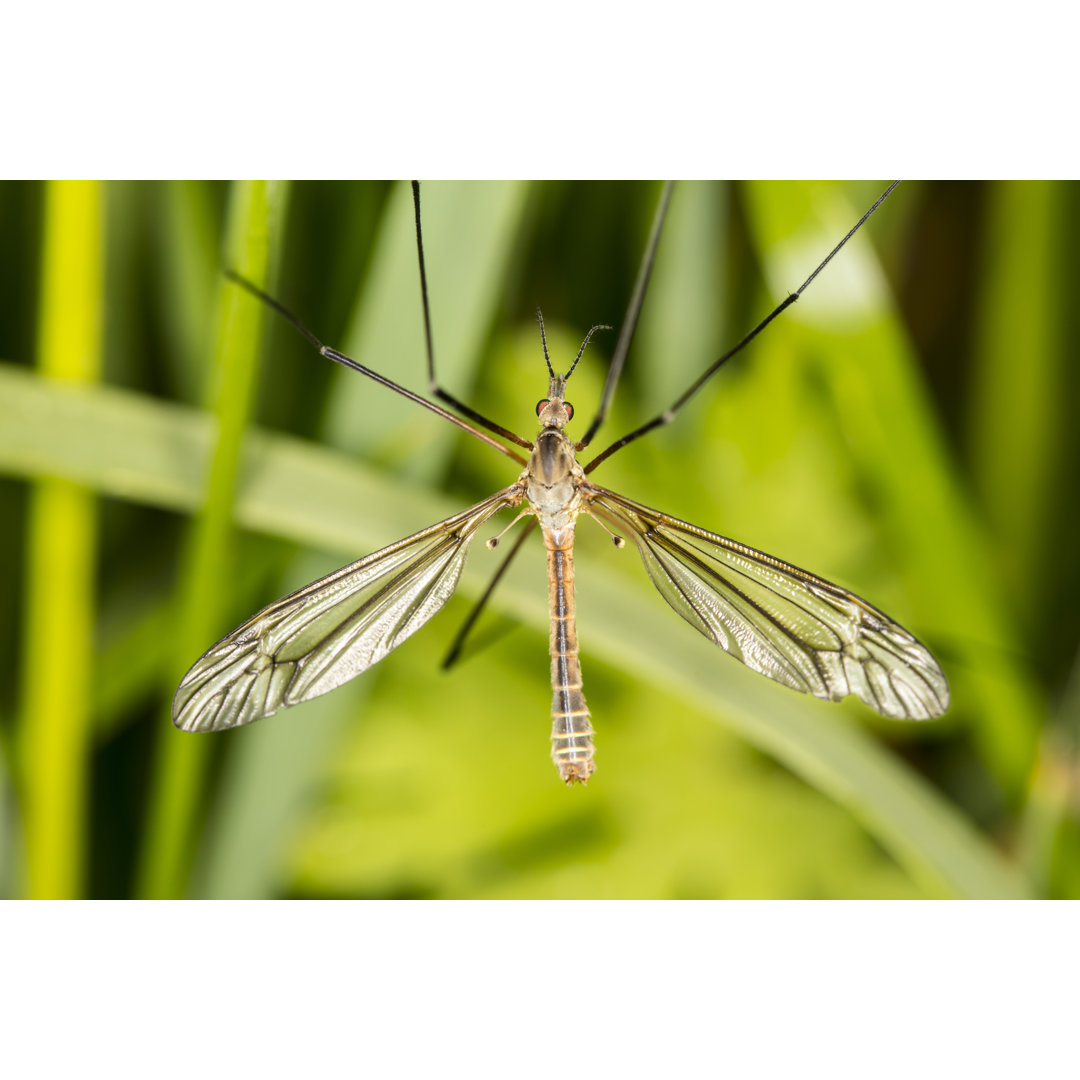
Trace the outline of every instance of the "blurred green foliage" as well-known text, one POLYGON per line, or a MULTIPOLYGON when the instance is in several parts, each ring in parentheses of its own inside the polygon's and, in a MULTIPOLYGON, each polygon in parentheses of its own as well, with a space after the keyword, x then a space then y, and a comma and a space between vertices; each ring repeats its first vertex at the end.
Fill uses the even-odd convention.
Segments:
MULTIPOLYGON (((579 635, 600 766, 587 790, 564 790, 550 762, 545 568, 538 536, 523 551, 457 668, 442 673, 439 660, 499 559, 477 544, 458 595, 429 627, 350 686, 260 724, 219 736, 183 736, 169 724, 171 693, 191 661, 225 631, 284 592, 472 503, 513 479, 515 466, 431 415, 319 357, 296 333, 223 280, 226 263, 269 285, 324 341, 423 393, 425 349, 407 184, 184 184, 0 184, 0 555, 9 571, 0 578, 0 887, 7 896, 663 898, 1079 895, 1080 570, 1065 542, 1077 529, 1076 314, 1078 187, 1053 183, 904 184, 802 297, 669 425, 610 459, 596 479, 634 498, 780 556, 854 589, 914 631, 940 657, 955 694, 949 715, 931 725, 892 724, 859 705, 809 701, 744 670, 687 628, 653 592, 636 556, 584 522, 578 534, 579 635)), ((660 188, 655 183, 425 184, 422 194, 437 369, 446 388, 504 425, 530 436, 546 381, 533 309, 542 306, 554 364, 564 368, 591 324, 619 325, 660 188)), ((665 407, 705 366, 799 284, 884 188, 882 182, 700 184, 678 186, 634 348, 597 450, 665 407)), ((601 389, 615 334, 596 339, 570 384, 582 431, 601 389)))

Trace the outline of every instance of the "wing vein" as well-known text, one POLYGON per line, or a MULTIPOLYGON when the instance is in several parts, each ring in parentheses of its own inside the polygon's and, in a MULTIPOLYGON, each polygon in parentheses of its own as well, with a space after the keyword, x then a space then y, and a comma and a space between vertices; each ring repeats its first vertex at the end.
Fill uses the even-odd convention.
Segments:
POLYGON ((174 724, 186 731, 218 730, 248 723, 326 692, 366 670, 421 627, 440 610, 456 587, 469 547, 479 529, 498 510, 521 502, 522 486, 519 482, 459 513, 338 570, 263 609, 208 650, 189 670, 177 691, 173 707, 174 724))
POLYGON ((585 489, 587 509, 608 520, 614 527, 629 529, 652 581, 670 607, 705 636, 747 666, 795 689, 834 701, 853 693, 884 716, 923 719, 944 713, 949 701, 948 683, 932 655, 914 636, 875 607, 850 592, 792 564, 637 503, 591 483, 585 489))

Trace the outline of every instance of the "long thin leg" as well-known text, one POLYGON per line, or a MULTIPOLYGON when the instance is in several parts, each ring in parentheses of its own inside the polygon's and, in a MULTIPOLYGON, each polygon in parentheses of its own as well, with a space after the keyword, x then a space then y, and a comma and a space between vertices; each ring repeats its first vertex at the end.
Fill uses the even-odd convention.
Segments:
POLYGON ((426 408, 454 424, 522 465, 526 463, 523 457, 440 406, 420 396, 340 352, 325 345, 295 316, 278 301, 242 276, 232 270, 225 270, 225 276, 248 291, 287 320, 325 357, 366 376, 383 386, 426 408))
POLYGON ((443 670, 448 670, 459 660, 468 637, 509 566, 522 547, 526 539, 539 523, 534 516, 521 531, 512 547, 506 555, 483 593, 458 631, 441 665, 443 670))
POLYGON ((606 417, 634 335, 648 284, 674 183, 667 181, 662 191, 636 281, 620 330, 597 413, 583 437, 575 444, 575 450, 580 451, 589 444, 606 417))
POLYGON ((436 397, 481 426, 527 449, 533 448, 531 442, 492 421, 459 400, 440 387, 436 379, 425 263, 422 238, 420 204, 420 182, 413 180, 412 185, 414 205, 417 243, 427 355, 429 389, 436 397))
POLYGON ((615 442, 594 458, 583 469, 588 474, 618 450, 658 427, 670 422, 676 414, 720 368, 747 345, 784 310, 796 301, 817 276, 884 201, 901 181, 894 181, 831 251, 795 292, 790 295, 731 349, 714 362, 667 410, 615 442))

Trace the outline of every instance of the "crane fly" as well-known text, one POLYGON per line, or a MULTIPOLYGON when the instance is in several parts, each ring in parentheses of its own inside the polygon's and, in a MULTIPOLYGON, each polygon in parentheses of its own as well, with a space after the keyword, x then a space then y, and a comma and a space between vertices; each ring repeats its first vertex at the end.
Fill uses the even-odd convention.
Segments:
MULTIPOLYGON (((610 327, 592 327, 565 375, 552 368, 540 310, 536 310, 548 376, 547 394, 536 407, 540 430, 532 441, 516 435, 456 400, 436 383, 420 220, 419 185, 413 189, 430 388, 442 405, 414 393, 322 343, 273 297, 234 273, 230 277, 293 324, 325 357, 358 371, 457 425, 523 466, 514 483, 457 514, 359 560, 269 605, 211 647, 184 676, 173 701, 174 725, 187 732, 217 731, 244 725, 333 690, 379 661, 437 614, 455 590, 472 541, 496 512, 510 508, 539 527, 546 550, 549 590, 553 760, 566 784, 586 783, 595 769, 592 723, 584 695, 575 620, 573 547, 577 520, 583 513, 604 525, 620 549, 629 536, 662 598, 690 625, 744 665, 792 689, 832 701, 853 694, 887 718, 920 720, 942 715, 949 703, 948 681, 930 652, 907 630, 855 594, 775 557, 638 503, 590 480, 593 470, 618 450, 672 419, 709 378, 798 297, 892 191, 892 184, 799 287, 736 345, 707 368, 670 408, 616 441, 584 465, 578 459, 605 418, 636 327, 671 192, 665 185, 596 415, 582 438, 575 442, 565 432, 574 414, 565 389, 594 332, 610 327)), ((525 529, 509 555, 519 550, 525 529)))

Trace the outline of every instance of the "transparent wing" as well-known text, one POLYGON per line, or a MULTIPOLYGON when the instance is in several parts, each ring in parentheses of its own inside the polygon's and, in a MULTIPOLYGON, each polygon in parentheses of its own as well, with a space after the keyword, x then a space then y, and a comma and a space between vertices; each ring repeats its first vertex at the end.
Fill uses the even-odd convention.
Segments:
POLYGON ((445 603, 455 589, 471 542, 479 529, 496 511, 521 499, 515 485, 450 518, 341 569, 268 606, 210 648, 184 676, 173 701, 173 722, 179 729, 195 732, 219 730, 241 726, 332 690, 372 666, 426 623, 445 603))
POLYGON ((637 504, 603 488, 597 488, 588 508, 634 540, 654 585, 672 608, 701 633, 750 668, 796 690, 834 701, 853 693, 882 715, 896 719, 926 719, 943 714, 949 703, 949 685, 934 657, 914 636, 861 598, 804 570, 729 539, 637 504))

